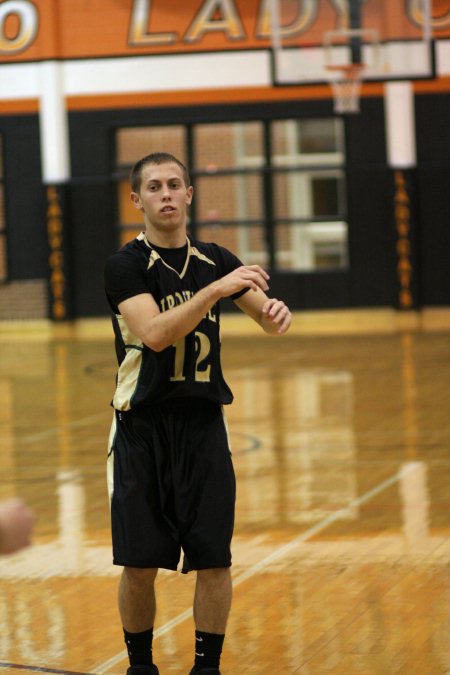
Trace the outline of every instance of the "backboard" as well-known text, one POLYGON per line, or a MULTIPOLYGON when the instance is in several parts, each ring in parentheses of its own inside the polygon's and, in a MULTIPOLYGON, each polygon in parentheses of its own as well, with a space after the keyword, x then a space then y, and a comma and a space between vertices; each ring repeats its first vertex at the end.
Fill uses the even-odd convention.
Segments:
POLYGON ((352 70, 352 66, 360 64, 359 75, 364 80, 380 81, 426 79, 434 76, 434 66, 431 29, 431 0, 269 0, 272 31, 273 80, 275 85, 293 85, 329 82, 339 78, 342 71, 352 70))

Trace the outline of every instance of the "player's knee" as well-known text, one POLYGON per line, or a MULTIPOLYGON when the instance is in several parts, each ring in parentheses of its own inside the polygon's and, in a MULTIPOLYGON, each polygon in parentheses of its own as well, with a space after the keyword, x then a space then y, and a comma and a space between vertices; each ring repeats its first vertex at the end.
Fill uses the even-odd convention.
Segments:
POLYGON ((158 568, 142 568, 124 567, 123 573, 127 580, 131 584, 150 584, 154 582, 156 578, 158 572, 158 568))
POLYGON ((197 571, 198 578, 201 582, 209 584, 219 584, 228 581, 230 574, 230 567, 221 567, 219 568, 202 569, 197 571))

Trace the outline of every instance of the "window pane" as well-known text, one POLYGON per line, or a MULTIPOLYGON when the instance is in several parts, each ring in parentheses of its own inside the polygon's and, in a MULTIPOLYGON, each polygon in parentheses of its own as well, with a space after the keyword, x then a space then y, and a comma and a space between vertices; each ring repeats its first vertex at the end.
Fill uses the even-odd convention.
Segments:
POLYGON ((214 171, 226 168, 252 168, 264 165, 263 138, 263 128, 261 122, 232 123, 197 125, 195 129, 195 169, 200 170, 214 171))
MULTIPOLYGON (((342 154, 344 146, 344 129, 342 120, 337 118, 326 118, 322 119, 288 120, 279 120, 272 123, 272 144, 274 156, 282 156, 287 163, 295 157, 300 162, 303 155, 315 155, 319 154, 326 155, 329 162, 333 153, 338 156, 342 154)), ((308 157, 309 162, 315 159, 308 157)))
POLYGON ((346 244, 344 240, 341 241, 331 240, 330 241, 316 242, 315 247, 315 269, 332 268, 343 268, 347 267, 346 244))
POLYGON ((185 130, 183 126, 158 126, 156 127, 143 127, 123 128, 118 130, 116 138, 117 146, 116 165, 120 166, 127 165, 131 165, 143 157, 154 152, 167 152, 178 158, 181 162, 186 163, 185 134, 185 130))
POLYGON ((343 120, 335 118, 322 119, 299 120, 299 150, 303 153, 319 153, 342 152, 343 148, 343 120))
POLYGON ((232 226, 210 225, 202 225, 197 228, 197 238, 206 242, 214 242, 229 249, 233 252, 246 264, 254 264, 267 265, 267 255, 264 234, 264 229, 262 225, 240 225, 232 226))
POLYGON ((284 219, 341 216, 346 212, 345 201, 344 176, 340 170, 318 170, 307 171, 276 172, 274 176, 274 194, 275 214, 277 219, 284 219))
POLYGON ((197 212, 196 219, 198 223, 205 221, 216 223, 232 220, 238 220, 243 221, 248 220, 261 219, 263 207, 261 188, 261 179, 259 175, 249 174, 237 174, 239 175, 213 176, 201 177, 197 179, 195 196, 197 212))
MULTIPOLYGON (((319 216, 334 215, 340 213, 339 194, 339 189, 338 178, 320 176, 312 177, 312 193, 313 211, 314 215, 319 216)), ((340 178, 342 181, 342 176, 340 178)))
POLYGON ((198 173, 206 171, 209 175, 198 175, 195 182, 196 232, 198 238, 207 241, 213 241, 231 250, 247 264, 267 264, 267 259, 263 223, 264 205, 262 191, 262 175, 256 170, 264 165, 263 126, 259 121, 197 125, 194 130, 195 152, 195 169, 198 173), (229 172, 225 175, 215 175, 222 170, 229 172), (237 221, 236 225, 229 221, 237 221))
POLYGON ((347 224, 343 222, 321 222, 323 223, 300 224, 279 224, 276 228, 276 246, 277 268, 282 269, 305 271, 329 269, 340 269, 348 267, 347 244, 347 224))
POLYGON ((343 166, 345 161, 343 120, 336 118, 284 120, 274 121, 271 126, 272 152, 271 163, 273 169, 273 195, 274 213, 277 223, 275 231, 275 255, 277 268, 301 271, 344 268, 348 266, 347 243, 347 225, 344 221, 346 210, 345 176, 343 166))

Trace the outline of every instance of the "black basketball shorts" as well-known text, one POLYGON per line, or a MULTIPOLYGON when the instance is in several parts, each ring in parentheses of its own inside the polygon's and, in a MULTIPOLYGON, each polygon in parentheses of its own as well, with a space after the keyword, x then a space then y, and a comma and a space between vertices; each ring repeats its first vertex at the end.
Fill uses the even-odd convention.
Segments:
POLYGON ((235 479, 222 405, 203 399, 176 399, 150 407, 121 412, 116 411, 111 430, 108 460, 108 483, 111 505, 113 564, 132 567, 177 569, 182 549, 184 553, 183 571, 231 566, 230 547, 234 523, 235 491, 235 479))

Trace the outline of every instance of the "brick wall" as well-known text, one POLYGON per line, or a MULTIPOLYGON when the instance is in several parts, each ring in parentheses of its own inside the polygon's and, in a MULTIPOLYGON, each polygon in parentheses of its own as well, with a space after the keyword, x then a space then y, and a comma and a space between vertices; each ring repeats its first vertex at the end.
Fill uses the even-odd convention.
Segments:
POLYGON ((25 280, 0 284, 0 321, 15 320, 45 319, 48 315, 48 301, 47 280, 25 280))

